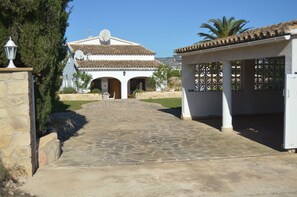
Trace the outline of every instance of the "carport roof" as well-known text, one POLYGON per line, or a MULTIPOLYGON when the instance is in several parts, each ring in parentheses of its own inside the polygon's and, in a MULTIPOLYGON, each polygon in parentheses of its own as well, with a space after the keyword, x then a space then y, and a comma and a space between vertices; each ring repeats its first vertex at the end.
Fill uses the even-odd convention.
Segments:
POLYGON ((268 26, 247 31, 240 34, 235 35, 224 38, 217 39, 210 41, 202 42, 193 44, 193 45, 180 48, 176 49, 174 52, 179 54, 196 51, 208 49, 213 48, 230 45, 259 40, 262 40, 275 37, 287 35, 290 35, 294 29, 294 33, 297 29, 297 20, 293 20, 288 22, 284 22, 268 26))
POLYGON ((162 64, 158 61, 154 60, 143 61, 135 60, 125 60, 107 61, 102 60, 98 61, 77 61, 78 64, 80 69, 124 69, 122 68, 131 69, 153 69, 157 68, 162 64))

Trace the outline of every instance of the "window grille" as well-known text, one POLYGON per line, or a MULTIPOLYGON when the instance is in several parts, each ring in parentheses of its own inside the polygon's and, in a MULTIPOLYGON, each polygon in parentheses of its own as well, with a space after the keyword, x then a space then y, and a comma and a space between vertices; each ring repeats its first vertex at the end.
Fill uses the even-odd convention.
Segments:
POLYGON ((222 90, 222 66, 220 62, 211 62, 213 63, 209 63, 196 65, 196 67, 195 72, 196 70, 195 77, 195 91, 201 92, 206 91, 218 91, 222 90))
POLYGON ((275 57, 273 58, 266 58, 256 59, 255 62, 255 90, 280 90, 284 88, 284 82, 285 62, 285 58, 283 57, 275 57))
POLYGON ((242 80, 241 75, 242 77, 242 72, 241 61, 233 61, 232 64, 232 90, 237 91, 242 90, 242 80))
MULTIPOLYGON (((197 64, 195 70, 195 91, 199 92, 214 91, 221 91, 222 89, 223 76, 222 67, 222 63, 220 62, 210 62, 212 63, 197 64)), ((233 62, 232 63, 232 89, 235 90, 242 90, 241 69, 240 61, 235 61, 233 62)))

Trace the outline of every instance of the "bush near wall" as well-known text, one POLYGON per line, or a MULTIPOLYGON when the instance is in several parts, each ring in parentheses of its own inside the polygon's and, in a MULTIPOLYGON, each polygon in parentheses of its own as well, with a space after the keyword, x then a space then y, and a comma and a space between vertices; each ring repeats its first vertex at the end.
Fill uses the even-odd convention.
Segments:
POLYGON ((72 87, 64 87, 62 91, 60 92, 63 94, 73 94, 77 93, 76 89, 72 87))

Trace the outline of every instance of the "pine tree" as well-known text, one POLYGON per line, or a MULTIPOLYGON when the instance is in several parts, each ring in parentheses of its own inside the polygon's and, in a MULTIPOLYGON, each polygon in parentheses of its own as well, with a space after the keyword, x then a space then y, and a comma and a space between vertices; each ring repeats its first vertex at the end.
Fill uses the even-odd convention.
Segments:
MULTIPOLYGON (((36 85, 36 93, 37 130, 41 135, 46 129, 46 124, 48 120, 56 93, 59 89, 61 82, 60 76, 62 75, 62 71, 65 64, 63 62, 67 54, 65 34, 66 29, 68 25, 68 18, 70 11, 68 5, 71 0, 0 0, 0 43, 4 46, 10 35, 18 47, 17 57, 14 62, 17 67, 33 67, 33 73, 35 77, 36 85)), ((7 62, 4 51, 5 50, 0 50, 0 65, 6 68, 7 62)))

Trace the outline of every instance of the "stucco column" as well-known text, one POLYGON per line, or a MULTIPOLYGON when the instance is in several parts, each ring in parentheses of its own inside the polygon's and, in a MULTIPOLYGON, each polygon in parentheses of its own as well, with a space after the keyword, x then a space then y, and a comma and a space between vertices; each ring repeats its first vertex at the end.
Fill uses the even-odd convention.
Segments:
POLYGON ((293 39, 292 42, 292 74, 297 74, 297 39, 293 39))
POLYGON ((182 65, 182 117, 180 118, 185 119, 192 119, 192 116, 190 112, 190 109, 193 105, 191 97, 193 97, 195 86, 195 65, 182 65))
POLYGON ((126 79, 122 79, 121 82, 121 99, 127 99, 128 97, 128 83, 126 79))
POLYGON ((222 102, 222 113, 223 111, 222 118, 222 127, 221 129, 224 133, 224 131, 233 131, 232 120, 232 76, 231 77, 232 71, 231 62, 229 61, 224 61, 223 64, 223 83, 222 102))

